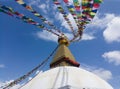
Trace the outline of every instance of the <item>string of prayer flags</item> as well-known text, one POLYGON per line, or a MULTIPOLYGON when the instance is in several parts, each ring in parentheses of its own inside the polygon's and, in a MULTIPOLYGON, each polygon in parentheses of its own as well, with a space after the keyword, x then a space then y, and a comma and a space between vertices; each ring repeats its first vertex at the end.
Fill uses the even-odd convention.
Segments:
POLYGON ((81 5, 80 7, 80 2, 77 0, 73 0, 73 2, 76 12, 78 20, 79 26, 78 30, 80 30, 80 29, 83 25, 84 23, 85 25, 85 16, 83 16, 82 9, 81 5))
POLYGON ((62 7, 60 2, 57 1, 59 0, 53 0, 54 4, 57 6, 58 10, 62 15, 63 13, 63 16, 65 20, 68 24, 73 34, 74 36, 75 34, 75 33, 72 25, 69 19, 67 14, 63 8, 62 7))
POLYGON ((67 6, 67 7, 69 11, 73 17, 73 18, 75 21, 77 26, 79 27, 78 19, 75 11, 74 6, 69 3, 68 0, 63 0, 67 6))
POLYGON ((31 24, 36 26, 37 27, 52 33, 57 36, 60 36, 60 34, 55 32, 50 29, 46 28, 44 25, 37 22, 36 22, 30 18, 26 16, 25 15, 13 10, 13 8, 12 11, 8 9, 12 8, 7 6, 3 5, 0 5, 0 11, 2 11, 4 13, 9 15, 10 13, 10 16, 13 16, 17 18, 18 19, 22 20, 23 22, 31 24))
POLYGON ((9 9, 5 8, 5 6, 0 5, 0 12, 2 12, 8 15, 13 16, 13 14, 9 12, 6 12, 6 9, 9 10, 9 9), (4 8, 5 10, 1 9, 4 8))
POLYGON ((24 7, 29 11, 35 15, 35 16, 40 18, 43 22, 44 23, 50 26, 58 32, 62 34, 64 34, 59 30, 58 29, 58 28, 50 22, 39 13, 30 6, 26 4, 23 0, 15 0, 16 2, 24 7))
MULTIPOLYGON (((80 0, 82 1, 76 0, 63 0, 63 1, 65 4, 68 10, 66 11, 64 10, 66 10, 58 0, 53 0, 53 1, 57 8, 59 12, 60 13, 64 16, 63 17, 69 26, 73 34, 73 38, 69 41, 71 42, 76 41, 80 39, 81 39, 83 32, 84 28, 85 30, 86 25, 90 23, 92 21, 95 16, 97 12, 99 7, 100 7, 100 3, 102 3, 102 0, 80 0), (65 12, 69 12, 72 16, 78 28, 79 29, 75 30, 74 29, 71 23, 70 18, 69 18, 67 13, 65 12)), ((13 10, 11 7, 8 7, 0 4, 0 12, 2 12, 13 17, 17 17, 15 18, 22 20, 23 22, 31 24, 37 26, 37 27, 52 33, 55 35, 60 36, 64 35, 63 34, 58 28, 57 30, 57 27, 50 22, 39 13, 30 6, 25 3, 24 0, 15 0, 16 2, 25 8, 29 11, 35 16, 40 18, 42 22, 42 24, 39 23, 33 20, 33 19, 26 16, 25 15, 13 10), (49 27, 53 29, 52 30, 47 28, 49 27), (46 25, 47 27, 45 27, 46 25)))
POLYGON ((81 18, 81 15, 80 4, 78 0, 73 0, 73 3, 75 7, 76 13, 78 18, 81 18))

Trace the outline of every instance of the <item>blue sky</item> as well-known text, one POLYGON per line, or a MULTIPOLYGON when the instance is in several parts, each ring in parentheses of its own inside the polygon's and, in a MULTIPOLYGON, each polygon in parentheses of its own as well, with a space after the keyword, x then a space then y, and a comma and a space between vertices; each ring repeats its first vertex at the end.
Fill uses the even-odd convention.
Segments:
MULTIPOLYGON (((81 65, 81 67, 92 72, 96 74, 107 81, 108 82, 115 88, 113 89, 119 89, 120 87, 120 33, 120 5, 119 7, 120 0, 104 0, 104 1, 101 5, 99 11, 91 24, 86 27, 88 28, 85 29, 83 37, 81 41, 76 43, 72 43, 69 47, 76 59, 81 65)), ((37 27, 31 25, 23 22, 15 18, 9 16, 3 13, 0 13, 0 83, 11 80, 15 79, 29 71, 47 57, 57 45, 57 41, 56 43, 57 38, 53 35, 50 34, 46 32, 42 32, 42 30, 37 28, 37 27)), ((23 0, 28 4, 29 4, 45 17, 50 21, 54 23, 54 24, 65 32, 70 32, 66 30, 69 29, 62 16, 57 10, 55 6, 53 5, 51 1, 47 0, 43 1, 44 0, 23 0)), ((7 5, 13 7, 15 11, 19 11, 20 13, 24 13, 25 15, 30 17, 34 19, 39 22, 40 20, 34 16, 28 11, 26 9, 19 5, 13 0, 0 0, 0 4, 7 5)), ((49 62, 46 67, 41 70, 48 70, 49 68, 49 62)), ((71 36, 69 33, 69 37, 71 36)), ((71 17, 70 18, 72 21, 71 17)))

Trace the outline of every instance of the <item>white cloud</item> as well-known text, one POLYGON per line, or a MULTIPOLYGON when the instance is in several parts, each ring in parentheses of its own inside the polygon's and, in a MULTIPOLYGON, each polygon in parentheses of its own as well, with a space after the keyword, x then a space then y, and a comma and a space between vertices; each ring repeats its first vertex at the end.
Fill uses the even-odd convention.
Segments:
MULTIPOLYGON (((42 31, 44 32, 37 32, 36 35, 38 38, 43 39, 49 41, 57 42, 58 38, 57 36, 53 34, 46 31, 42 31)), ((73 36, 74 35, 67 33, 65 33, 65 34, 70 40, 73 36)))
POLYGON ((103 58, 106 58, 104 59, 110 63, 114 63, 116 65, 120 65, 120 51, 109 51, 111 52, 107 52, 102 55, 103 58))
POLYGON ((9 89, 18 89, 23 85, 20 84, 18 84, 14 86, 9 89))
MULTIPOLYGON (((0 89, 3 89, 4 88, 6 84, 8 84, 14 80, 9 80, 11 81, 1 82, 0 80, 0 89)), ((18 84, 14 86, 9 89, 16 89, 20 88, 20 86, 24 85, 22 84, 18 84)))
POLYGON ((92 40, 96 38, 91 34, 88 34, 84 33, 82 37, 82 40, 92 40))
MULTIPOLYGON (((81 41, 91 40, 95 39, 95 38, 92 33, 84 33, 82 37, 81 41)), ((73 35, 68 33, 65 33, 66 36, 70 39, 74 38, 73 37, 73 35)))
POLYGON ((32 77, 30 77, 29 76, 28 81, 32 80, 32 77))
POLYGON ((110 24, 108 24, 106 29, 104 30, 103 35, 106 41, 110 43, 111 42, 120 42, 120 17, 113 17, 115 18, 108 23, 110 24))
MULTIPOLYGON (((58 12, 55 14, 56 21, 57 20, 59 20, 61 22, 61 26, 65 27, 65 28, 69 30, 67 31, 71 31, 71 30, 67 22, 68 21, 64 21, 66 20, 62 17, 64 16, 58 12)), ((68 17, 74 29, 77 29, 77 26, 71 14, 69 13, 67 17, 68 17)))
POLYGON ((6 66, 4 64, 0 64, 0 68, 4 68, 6 66))
POLYGON ((41 1, 39 0, 29 0, 29 4, 30 6, 33 5, 37 6, 39 8, 46 14, 48 10, 48 7, 50 10, 49 5, 48 3, 47 5, 47 0, 45 3, 41 3, 41 1))
MULTIPOLYGON (((40 31, 35 34, 38 38, 48 41, 57 42, 58 38, 57 36, 53 34, 46 31, 40 32, 40 31)), ((84 41, 88 40, 92 40, 96 38, 91 34, 83 34, 82 41, 86 40, 84 41)), ((72 39, 73 37, 73 35, 69 33, 63 33, 69 38, 67 39, 72 39)))
POLYGON ((42 31, 44 32, 37 32, 36 35, 38 38, 43 39, 49 41, 57 42, 58 37, 55 35, 46 31, 42 31))
POLYGON ((43 10, 44 13, 47 13, 47 9, 46 11, 47 5, 46 4, 42 4, 38 6, 39 8, 43 10))
POLYGON ((61 26, 63 26, 68 29, 70 30, 70 28, 66 21, 64 20, 63 15, 58 12, 56 13, 55 14, 55 19, 61 22, 61 26))
POLYGON ((112 79, 112 73, 108 70, 102 69, 104 68, 101 68, 91 71, 100 77, 107 81, 111 79, 112 79))
POLYGON ((0 81, 0 89, 2 89, 2 87, 4 84, 4 83, 0 81))
POLYGON ((38 0, 29 0, 29 5, 40 5, 38 4, 42 1, 38 0))
POLYGON ((108 80, 112 79, 112 75, 111 71, 103 69, 104 68, 98 68, 94 66, 90 66, 85 64, 82 64, 81 67, 82 68, 91 72, 95 74, 100 77, 106 81, 110 81, 108 80))
POLYGON ((51 1, 47 0, 43 1, 45 2, 41 2, 41 0, 29 0, 29 5, 31 5, 29 6, 34 5, 41 9, 45 14, 49 13, 49 11, 52 7, 53 8, 52 6, 50 9, 50 5, 49 2, 51 1))
POLYGON ((107 27, 108 23, 111 21, 115 18, 115 15, 113 14, 106 14, 103 16, 100 15, 102 14, 97 14, 91 23, 90 25, 89 23, 89 27, 97 27, 102 29, 106 27, 107 27))
POLYGON ((37 74, 41 72, 38 70, 37 70, 35 74, 37 75, 37 74))
POLYGON ((110 43, 113 42, 120 42, 120 16, 116 16, 115 14, 106 14, 103 16, 102 16, 99 14, 97 14, 97 15, 94 19, 91 24, 87 25, 90 27, 95 27, 99 28, 104 29, 103 34, 103 36, 106 42, 110 43))
POLYGON ((44 72, 41 70, 42 71, 38 70, 37 70, 35 74, 36 75, 44 72))

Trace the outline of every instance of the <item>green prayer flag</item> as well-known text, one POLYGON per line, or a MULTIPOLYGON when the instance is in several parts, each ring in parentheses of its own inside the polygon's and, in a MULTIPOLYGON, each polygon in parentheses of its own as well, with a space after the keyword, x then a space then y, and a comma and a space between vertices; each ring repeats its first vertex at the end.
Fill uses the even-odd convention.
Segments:
POLYGON ((94 0, 94 3, 102 3, 103 0, 94 0))
POLYGON ((0 7, 0 12, 4 12, 3 11, 0 7))
POLYGON ((79 2, 74 2, 75 7, 76 6, 79 6, 79 2))
POLYGON ((78 2, 78 0, 73 0, 73 2, 78 2))

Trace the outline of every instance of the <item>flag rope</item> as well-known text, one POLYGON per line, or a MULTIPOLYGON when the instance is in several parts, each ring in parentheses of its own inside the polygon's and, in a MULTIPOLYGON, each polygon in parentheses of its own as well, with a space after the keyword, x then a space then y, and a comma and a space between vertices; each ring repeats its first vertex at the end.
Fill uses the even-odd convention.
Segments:
POLYGON ((50 55, 37 66, 30 71, 25 74, 12 82, 9 82, 11 83, 4 85, 6 86, 2 86, 3 88, 4 89, 8 89, 16 85, 21 82, 27 78, 36 71, 40 68, 46 63, 48 62, 48 61, 53 55, 58 48, 59 46, 58 44, 57 46, 50 54, 50 55))
POLYGON ((65 34, 54 25, 50 22, 48 20, 35 10, 29 5, 28 5, 22 0, 15 0, 17 3, 25 8, 33 14, 35 14, 33 15, 39 18, 43 21, 43 23, 47 24, 47 25, 52 27, 54 29, 61 34, 65 34))

